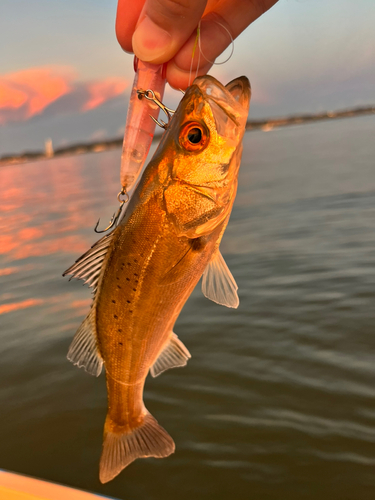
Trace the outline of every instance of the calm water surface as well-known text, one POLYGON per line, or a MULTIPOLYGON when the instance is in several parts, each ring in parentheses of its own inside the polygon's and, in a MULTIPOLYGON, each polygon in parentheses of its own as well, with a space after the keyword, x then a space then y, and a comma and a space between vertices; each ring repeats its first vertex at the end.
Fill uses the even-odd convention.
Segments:
POLYGON ((182 311, 175 330, 193 355, 186 368, 172 370, 146 382, 145 404, 176 441, 176 454, 166 459, 138 460, 112 482, 103 486, 98 482, 98 468, 106 406, 105 378, 95 379, 65 360, 70 341, 90 305, 90 290, 79 282, 61 278, 62 272, 97 239, 92 229, 99 216, 106 223, 117 205, 120 150, 0 168, 0 467, 128 500, 254 499, 267 500, 363 500, 375 497, 375 172, 374 116, 246 134, 238 196, 221 249, 239 285, 240 309, 231 311, 205 299, 198 286, 182 311))

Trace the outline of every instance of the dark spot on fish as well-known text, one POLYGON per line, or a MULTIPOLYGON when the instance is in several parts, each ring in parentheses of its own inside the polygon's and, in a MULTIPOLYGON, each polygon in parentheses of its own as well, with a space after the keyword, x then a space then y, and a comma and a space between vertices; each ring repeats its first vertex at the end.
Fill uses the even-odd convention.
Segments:
POLYGON ((117 302, 115 300, 111 300, 113 301, 111 302, 115 304, 117 302))
POLYGON ((132 302, 130 300, 126 300, 128 301, 126 302, 130 304, 132 302))
POLYGON ((117 285, 117 288, 121 289, 122 287, 119 285, 117 285))
POLYGON ((140 281, 136 280, 135 279, 135 283, 138 283, 140 281))
POLYGON ((142 257, 145 255, 142 253, 139 255, 142 257))
POLYGON ((128 262, 127 265, 130 266, 131 266, 131 263, 128 262))
POLYGON ((133 310, 129 310, 130 313, 133 313, 133 310))
POLYGON ((118 344, 122 346, 124 344, 122 342, 118 342, 120 343, 118 344))
POLYGON ((126 264, 122 263, 120 264, 123 266, 126 264))
POLYGON ((133 288, 133 291, 136 291, 136 288, 133 288))
POLYGON ((136 273, 134 273, 134 276, 138 277, 138 274, 136 273))
POLYGON ((117 277, 115 278, 118 280, 121 278, 117 277))
POLYGON ((137 263, 139 261, 136 259, 134 259, 134 262, 137 263))
POLYGON ((134 240, 131 241, 135 244, 136 244, 136 241, 134 240))
POLYGON ((126 280, 129 281, 130 281, 130 278, 127 277, 126 280))
POLYGON ((118 316, 116 315, 113 316, 115 317, 113 318, 118 319, 118 316))
POLYGON ((122 333, 122 329, 118 329, 118 332, 121 333, 122 333))

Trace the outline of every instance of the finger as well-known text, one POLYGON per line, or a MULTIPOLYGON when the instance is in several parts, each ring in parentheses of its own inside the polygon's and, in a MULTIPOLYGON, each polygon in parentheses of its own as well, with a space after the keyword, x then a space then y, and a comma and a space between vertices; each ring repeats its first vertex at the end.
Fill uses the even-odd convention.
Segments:
MULTIPOLYGON (((228 46, 232 41, 229 32, 234 39, 254 21, 275 4, 278 0, 251 0, 236 0, 233 4, 233 0, 226 0, 218 5, 210 12, 202 18, 200 33, 200 42, 203 60, 203 64, 207 64, 208 61, 214 61, 228 46)), ((182 71, 187 71, 190 67, 192 54, 195 41, 195 34, 193 34, 174 58, 174 65, 182 71)), ((195 57, 192 69, 195 71, 198 59, 195 57)))
POLYGON ((213 64, 205 62, 205 64, 199 66, 198 70, 196 69, 191 72, 190 69, 186 71, 181 69, 175 64, 174 59, 168 63, 166 71, 166 78, 168 82, 171 87, 177 90, 179 89, 184 90, 191 84, 195 77, 207 74, 213 64))
POLYGON ((143 61, 158 64, 166 62, 172 59, 189 38, 197 26, 203 14, 207 0, 146 0, 132 40, 133 48, 135 55, 143 61))
POLYGON ((145 0, 118 0, 116 20, 116 34, 118 42, 123 49, 128 52, 133 52, 132 45, 132 37, 141 12, 145 2, 145 0))

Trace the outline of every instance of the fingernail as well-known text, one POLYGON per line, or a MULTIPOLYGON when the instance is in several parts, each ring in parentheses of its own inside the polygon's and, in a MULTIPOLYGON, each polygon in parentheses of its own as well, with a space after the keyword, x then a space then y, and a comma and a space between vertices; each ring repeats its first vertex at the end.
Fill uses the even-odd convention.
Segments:
POLYGON ((137 27, 133 35, 132 40, 133 49, 136 56, 141 60, 147 62, 151 62, 163 56, 168 49, 172 40, 171 36, 169 33, 158 26, 146 15, 137 27))

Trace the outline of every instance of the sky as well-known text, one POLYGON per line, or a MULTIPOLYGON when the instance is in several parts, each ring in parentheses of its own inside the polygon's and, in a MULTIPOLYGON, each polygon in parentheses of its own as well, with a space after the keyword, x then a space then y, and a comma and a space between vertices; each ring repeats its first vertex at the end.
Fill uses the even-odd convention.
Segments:
MULTIPOLYGON (((134 76, 132 56, 123 52, 116 40, 114 28, 117 0, 0 0, 0 156, 43 149, 46 138, 51 138, 55 148, 73 143, 118 137, 123 133, 130 88, 134 76)), ((332 110, 375 104, 375 0, 280 0, 273 8, 250 26, 234 43, 234 54, 227 63, 213 67, 210 73, 224 83, 244 74, 251 80, 252 88, 250 119, 332 110)), ((169 89, 163 99, 167 106, 175 108, 182 94, 169 89)), ((218 61, 226 59, 225 53, 218 61)))

